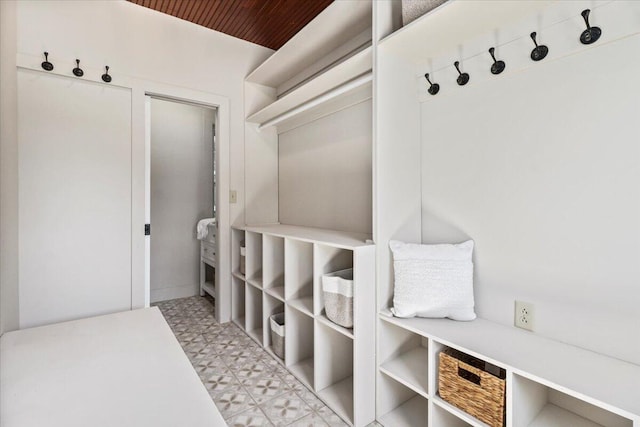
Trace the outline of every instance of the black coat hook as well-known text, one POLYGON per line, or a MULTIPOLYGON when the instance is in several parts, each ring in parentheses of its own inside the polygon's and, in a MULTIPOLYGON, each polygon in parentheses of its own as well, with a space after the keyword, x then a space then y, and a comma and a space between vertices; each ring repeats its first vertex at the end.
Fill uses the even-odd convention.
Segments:
POLYGON ((105 66, 105 75, 104 73, 101 77, 104 82, 109 83, 112 81, 112 77, 108 74, 109 70, 109 66, 105 66))
POLYGON ((581 13, 586 25, 587 29, 583 31, 580 37, 581 44, 591 44, 597 41, 600 37, 602 32, 599 27, 591 27, 589 23, 589 19, 590 9, 584 9, 581 13))
POLYGON ((497 61, 495 57, 495 49, 496 48, 492 47, 488 50, 494 62, 491 67, 491 70, 490 68, 492 74, 497 75, 501 73, 505 70, 506 66, 505 62, 501 60, 497 61))
POLYGON ((44 52, 45 60, 45 61, 41 63, 41 67, 45 70, 47 71, 51 71, 55 68, 54 67, 52 63, 48 61, 48 52, 44 52))
POLYGON ((438 83, 432 83, 429 78, 429 73, 426 73, 424 76, 428 82, 430 86, 428 90, 428 93, 432 95, 436 95, 439 91, 440 87, 438 83))
POLYGON ((539 61, 543 59, 547 56, 549 50, 547 46, 543 45, 539 46, 536 40, 537 33, 535 32, 531 32, 530 36, 534 43, 536 47, 532 50, 531 55, 531 59, 534 61, 539 61))
POLYGON ((470 78, 469 74, 465 72, 466 73, 461 73, 459 66, 459 61, 455 61, 454 65, 459 74, 458 78, 457 79, 457 84, 461 86, 465 85, 469 82, 470 78))
POLYGON ((80 61, 81 60, 77 59, 76 60, 77 67, 72 70, 74 75, 78 77, 82 77, 84 73, 82 69, 79 67, 80 61))

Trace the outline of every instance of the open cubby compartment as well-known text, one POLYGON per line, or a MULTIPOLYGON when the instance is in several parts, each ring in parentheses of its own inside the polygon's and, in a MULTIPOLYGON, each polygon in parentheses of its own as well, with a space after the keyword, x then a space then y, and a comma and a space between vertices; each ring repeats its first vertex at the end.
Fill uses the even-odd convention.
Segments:
POLYGON ((237 277, 232 277, 232 308, 231 313, 233 322, 238 325, 241 329, 245 330, 245 282, 237 277))
POLYGON ((249 283, 259 288, 262 288, 263 276, 262 256, 263 254, 263 243, 262 234, 248 231, 246 233, 246 276, 249 283))
POLYGON ((396 380, 425 398, 429 398, 429 350, 428 339, 389 322, 381 320, 379 326, 379 338, 383 344, 379 346, 378 357, 380 364, 379 368, 380 372, 396 380))
MULTIPOLYGON (((392 378, 381 373, 377 373, 377 379, 378 395, 376 408, 377 412, 377 419, 384 427, 427 427, 428 423, 429 407, 429 403, 428 399, 409 388, 392 378)), ((439 427, 439 424, 430 424, 439 427)))
POLYGON ((308 242, 287 238, 285 240, 285 299, 288 305, 294 307, 310 316, 313 316, 313 244, 308 242))
POLYGON ((319 397, 344 420, 353 425, 354 421, 354 344, 352 339, 323 323, 317 322, 316 327, 316 390, 319 397))
MULTIPOLYGON (((263 299, 263 311, 262 309, 263 317, 263 340, 265 349, 275 358, 278 360, 282 360, 273 352, 272 345, 273 345, 272 341, 270 317, 273 315, 285 312, 284 303, 280 300, 271 296, 264 292, 263 299)), ((285 318, 285 326, 286 324, 286 316, 285 318)))
MULTIPOLYGON (((513 406, 512 415, 513 419, 512 427, 535 427, 558 426, 585 427, 634 427, 634 421, 552 387, 514 373, 513 378, 513 406)), ((595 365, 592 369, 599 369, 595 365)))
POLYGON ((263 307, 262 294, 261 290, 251 285, 247 284, 246 287, 246 306, 245 329, 248 335, 262 346, 263 344, 263 307))
POLYGON ((352 334, 352 330, 333 323, 326 316, 322 282, 322 275, 342 270, 353 268, 354 262, 353 263, 354 255, 353 250, 345 249, 319 244, 314 244, 314 313, 318 315, 330 325, 343 330, 343 333, 352 334))
POLYGON ((465 427, 474 426, 474 424, 471 424, 461 419, 445 409, 441 406, 436 405, 432 405, 431 410, 429 414, 430 418, 430 423, 428 424, 432 426, 443 427, 465 427))
POLYGON ((263 236, 263 288, 268 294, 284 302, 284 280, 285 274, 284 259, 284 238, 265 234, 263 236))
POLYGON ((285 363, 290 372, 309 388, 313 390, 314 382, 314 319, 308 315, 296 309, 285 305, 285 363))
POLYGON ((241 229, 233 228, 231 230, 231 246, 232 244, 231 261, 232 273, 237 277, 244 279, 244 275, 240 271, 240 257, 241 247, 246 244, 245 239, 245 231, 241 229))

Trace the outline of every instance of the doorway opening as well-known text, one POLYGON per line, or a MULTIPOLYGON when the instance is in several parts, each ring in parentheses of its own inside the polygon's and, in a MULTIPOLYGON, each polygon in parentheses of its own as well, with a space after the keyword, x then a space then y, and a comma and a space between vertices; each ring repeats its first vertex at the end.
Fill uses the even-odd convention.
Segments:
POLYGON ((167 300, 205 294, 215 297, 218 244, 217 225, 216 131, 218 119, 218 108, 154 96, 148 96, 148 132, 150 136, 149 160, 149 205, 151 229, 150 242, 149 287, 151 303, 167 300))

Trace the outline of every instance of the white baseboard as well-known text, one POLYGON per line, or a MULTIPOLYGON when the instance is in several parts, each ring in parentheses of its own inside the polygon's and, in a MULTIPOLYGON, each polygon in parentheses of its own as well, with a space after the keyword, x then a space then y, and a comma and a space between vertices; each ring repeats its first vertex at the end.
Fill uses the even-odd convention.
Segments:
POLYGON ((150 296, 151 303, 162 301, 199 295, 199 284, 194 284, 192 285, 186 285, 156 289, 151 289, 150 296))

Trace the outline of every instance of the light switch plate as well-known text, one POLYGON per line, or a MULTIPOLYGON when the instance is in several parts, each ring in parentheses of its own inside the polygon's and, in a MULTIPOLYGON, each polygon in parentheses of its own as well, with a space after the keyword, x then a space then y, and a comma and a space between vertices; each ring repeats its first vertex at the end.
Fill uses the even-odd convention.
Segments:
POLYGON ((235 190, 231 190, 230 193, 229 199, 231 204, 237 203, 237 191, 235 190))

